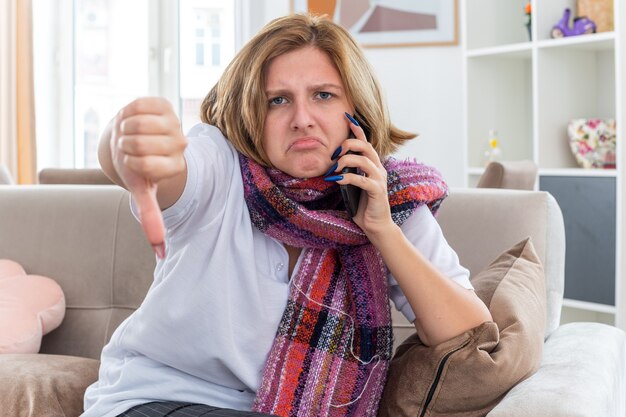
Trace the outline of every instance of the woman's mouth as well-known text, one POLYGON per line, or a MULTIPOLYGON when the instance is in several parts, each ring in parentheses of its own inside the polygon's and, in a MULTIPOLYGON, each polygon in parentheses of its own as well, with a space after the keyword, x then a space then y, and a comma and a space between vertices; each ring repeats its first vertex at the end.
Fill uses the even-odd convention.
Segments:
POLYGON ((320 139, 316 137, 304 137, 296 140, 290 145, 288 150, 295 151, 301 151, 306 150, 315 149, 323 145, 320 139))

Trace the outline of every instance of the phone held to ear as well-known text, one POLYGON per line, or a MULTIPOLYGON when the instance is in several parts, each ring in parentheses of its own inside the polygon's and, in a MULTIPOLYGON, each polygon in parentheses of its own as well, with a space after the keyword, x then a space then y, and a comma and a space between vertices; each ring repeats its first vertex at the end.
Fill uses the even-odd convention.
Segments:
MULTIPOLYGON (((351 217, 355 217, 358 211, 358 207, 360 199, 361 192, 361 188, 355 186, 350 184, 345 185, 340 185, 340 188, 343 199, 345 205, 347 210, 351 217)), ((342 170, 342 174, 350 173, 357 174, 357 169, 353 167, 346 167, 342 170)), ((348 150, 347 154, 355 152, 349 151, 348 150)))
MULTIPOLYGON (((355 217, 357 213, 360 199, 361 192, 361 188, 350 184, 345 185, 340 185, 340 189, 343 199, 347 211, 351 217, 355 217)), ((350 173, 355 174, 357 173, 357 168, 353 167, 346 167, 342 170, 342 174, 350 173)), ((358 154, 355 152, 349 151, 345 154, 358 154)), ((349 137, 354 138, 354 135, 351 131, 349 137)))

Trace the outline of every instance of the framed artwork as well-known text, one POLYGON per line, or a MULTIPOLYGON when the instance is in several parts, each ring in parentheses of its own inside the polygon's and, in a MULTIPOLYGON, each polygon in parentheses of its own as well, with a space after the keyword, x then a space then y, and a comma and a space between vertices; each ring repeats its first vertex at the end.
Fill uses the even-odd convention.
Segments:
POLYGON ((296 13, 307 12, 314 14, 326 14, 334 21, 346 27, 359 43, 365 47, 428 46, 454 45, 458 44, 458 0, 291 0, 291 10, 296 13))

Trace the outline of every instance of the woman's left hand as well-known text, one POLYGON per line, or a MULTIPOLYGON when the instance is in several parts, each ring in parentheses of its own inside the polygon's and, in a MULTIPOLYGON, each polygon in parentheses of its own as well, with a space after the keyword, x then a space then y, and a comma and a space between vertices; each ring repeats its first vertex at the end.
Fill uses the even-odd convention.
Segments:
POLYGON ((346 139, 342 144, 342 156, 338 159, 337 175, 346 167, 356 167, 365 175, 346 173, 337 183, 341 185, 351 184, 362 189, 357 215, 352 220, 362 229, 371 240, 380 234, 388 230, 393 224, 388 198, 387 183, 387 173, 377 153, 367 140, 362 127, 349 123, 355 138, 346 139), (348 150, 357 154, 345 154, 348 150))

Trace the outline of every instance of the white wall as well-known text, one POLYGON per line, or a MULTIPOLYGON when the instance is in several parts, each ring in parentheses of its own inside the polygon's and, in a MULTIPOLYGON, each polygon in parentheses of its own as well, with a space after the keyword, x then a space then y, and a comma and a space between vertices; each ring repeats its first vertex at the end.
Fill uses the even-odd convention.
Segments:
MULTIPOLYGON (((420 47, 370 48, 365 50, 366 55, 375 69, 385 92, 392 120, 397 127, 420 134, 418 138, 410 142, 399 151, 398 156, 415 158, 419 161, 432 165, 439 169, 451 188, 464 186, 464 162, 462 138, 462 54, 460 45, 447 47, 420 47)), ((248 0, 251 33, 255 33, 264 24, 273 18, 289 13, 289 0, 248 0)))
POLYGON ((376 71, 385 92, 392 120, 398 127, 419 134, 418 138, 406 144, 399 152, 398 156, 415 158, 419 161, 432 165, 439 169, 450 186, 459 187, 464 185, 463 167, 464 163, 462 140, 462 77, 461 72, 462 58, 460 46, 450 47, 415 47, 366 49, 366 54, 376 71))

